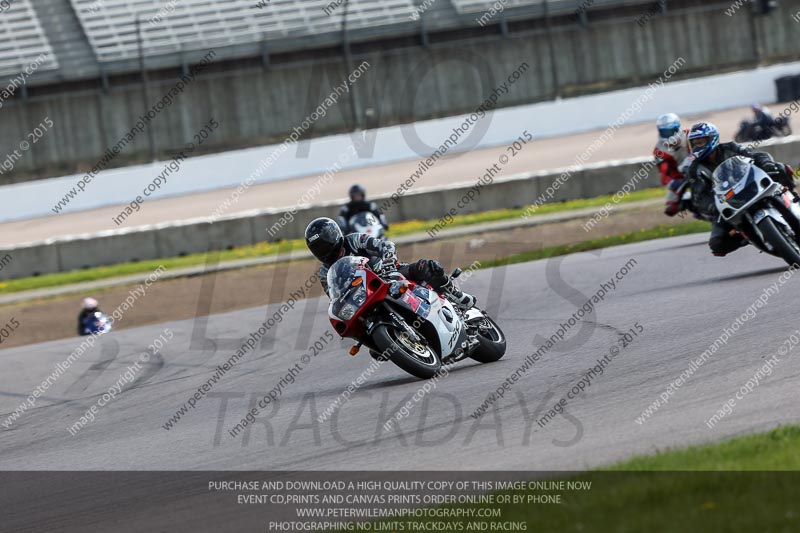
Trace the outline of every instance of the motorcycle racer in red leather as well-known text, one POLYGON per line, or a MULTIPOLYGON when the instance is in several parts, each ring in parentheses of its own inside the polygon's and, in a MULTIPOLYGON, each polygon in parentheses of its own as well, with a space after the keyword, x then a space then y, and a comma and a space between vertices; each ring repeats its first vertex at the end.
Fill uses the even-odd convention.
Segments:
POLYGON ((678 190, 683 182, 685 174, 692 162, 692 158, 688 142, 688 130, 682 130, 679 117, 673 113, 668 113, 660 116, 656 122, 659 138, 653 152, 659 172, 662 185, 667 186, 667 196, 665 208, 665 214, 672 217, 681 211, 681 201, 678 190))

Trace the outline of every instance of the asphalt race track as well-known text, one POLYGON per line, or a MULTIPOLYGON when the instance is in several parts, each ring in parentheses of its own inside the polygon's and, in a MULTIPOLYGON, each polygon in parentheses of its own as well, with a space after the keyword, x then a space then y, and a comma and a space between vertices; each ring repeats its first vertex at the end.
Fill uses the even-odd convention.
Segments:
MULTIPOLYGON (((426 395, 392 431, 381 427, 423 384, 389 363, 379 368, 330 421, 320 423, 317 418, 371 363, 365 350, 352 359, 338 340, 331 342, 283 389, 278 403, 264 409, 250 431, 231 438, 228 432, 287 372, 329 328, 320 299, 298 306, 228 373, 169 432, 161 427, 265 319, 264 307, 210 317, 204 335, 203 320, 177 322, 107 334, 95 348, 82 356, 10 430, 0 426, 0 470, 537 470, 583 469, 652 450, 718 439, 800 420, 796 391, 800 365, 793 353, 781 357, 773 372, 711 430, 704 424, 777 350, 798 325, 795 293, 800 279, 790 279, 648 421, 641 425, 633 422, 652 401, 786 270, 779 260, 746 248, 723 260, 708 254, 704 235, 692 235, 478 272, 464 284, 496 315, 509 340, 507 357, 495 364, 460 363, 426 395), (549 337, 588 298, 633 258, 636 262, 581 327, 577 325, 506 393, 485 416, 475 421, 470 415, 532 351, 532 336, 549 337), (541 428, 532 420, 558 401, 638 320, 644 331, 617 355, 580 398, 568 401, 566 412, 541 428), (67 429, 108 390, 167 327, 175 337, 140 370, 119 396, 97 412, 96 418, 73 437, 67 429)), ((80 341, 75 339, 0 351, 1 423, 80 341)))
POLYGON ((798 345, 795 296, 798 279, 788 275, 781 261, 746 247, 726 259, 713 258, 707 250, 705 234, 648 242, 477 272, 464 283, 505 329, 510 346, 505 359, 487 366, 465 360, 436 382, 415 380, 389 362, 369 374, 371 360, 364 349, 356 358, 347 355, 345 343, 324 340, 329 329, 322 300, 313 298, 296 306, 197 402, 168 432, 163 426, 266 319, 280 309, 278 305, 110 333, 76 362, 7 430, 8 416, 80 344, 78 339, 0 350, 0 508, 4 509, 1 531, 270 531, 267 520, 294 519, 292 505, 237 506, 236 494, 208 490, 209 480, 250 479, 378 479, 426 479, 459 469, 458 475, 499 475, 506 479, 547 476, 546 471, 577 471, 671 446, 683 446, 766 429, 800 420, 796 391, 800 366, 790 348, 798 345), (589 315, 575 325, 479 419, 469 416, 534 352, 533 337, 539 346, 614 277, 615 285, 589 315), (642 425, 634 420, 750 307, 731 337, 642 425), (578 397, 568 400, 563 413, 541 424, 537 422, 615 346, 618 354, 578 397), (280 385, 280 396, 234 437, 227 433, 266 395, 280 385), (75 432, 73 425, 114 386, 122 392, 94 413, 96 419, 75 432), (704 424, 750 380, 751 389, 711 430, 704 424), (318 418, 363 373, 367 381, 327 419, 318 418), (135 366, 154 338, 174 336, 139 369, 135 366), (752 379, 768 358, 778 357, 771 374, 753 387, 752 379), (408 412, 394 428, 386 430, 384 424, 408 405, 408 412), (638 327, 642 332, 623 348, 620 335, 638 327), (286 371, 298 363, 302 365, 291 384, 286 371), (312 345, 327 344, 315 357, 312 345))

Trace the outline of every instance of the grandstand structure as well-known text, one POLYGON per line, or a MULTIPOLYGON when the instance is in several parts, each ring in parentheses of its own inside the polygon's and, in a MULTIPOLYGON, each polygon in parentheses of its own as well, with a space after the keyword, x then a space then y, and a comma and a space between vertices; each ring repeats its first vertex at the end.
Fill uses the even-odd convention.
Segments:
POLYGON ((9 9, 0 16, 0 76, 13 76, 42 53, 48 58, 31 79, 32 84, 45 84, 57 81, 89 79, 138 70, 140 53, 146 60, 147 67, 153 69, 181 66, 192 60, 192 54, 215 48, 218 59, 231 59, 338 45, 343 42, 416 35, 421 32, 477 27, 477 16, 489 13, 493 24, 500 25, 519 19, 572 14, 618 6, 653 3, 651 0, 85 0, 19 0, 14 0, 9 9))
POLYGON ((0 75, 14 75, 23 72, 25 68, 33 63, 37 63, 37 70, 51 70, 58 69, 59 64, 30 0, 15 0, 0 16, 0 75), (39 57, 44 61, 36 61, 39 57))
POLYGON ((686 78, 800 59, 791 15, 800 9, 800 0, 783 0, 770 16, 760 17, 748 8, 733 17, 725 15, 731 0, 479 0, 5 0, 0 3, 0 87, 11 86, 1 99, 6 127, 0 130, 0 143, 10 146, 24 138, 42 117, 49 117, 61 131, 77 132, 37 144, 0 177, 0 184, 47 178, 90 168, 155 104, 165 108, 158 118, 112 162, 114 168, 173 156, 197 130, 197 109, 224 124, 196 155, 281 142, 358 64, 370 65, 358 82, 337 102, 335 112, 322 115, 304 132, 303 139, 410 123, 460 114, 475 108, 506 75, 524 64, 529 67, 524 79, 498 101, 500 108, 640 86, 647 80, 657 79, 678 57, 686 60, 677 77, 686 78), (191 79, 191 88, 166 103, 162 101, 177 81, 191 79), (203 64, 195 84, 196 65, 203 64))
MULTIPOLYGON (((157 0, 128 0, 118 1, 104 0, 100 8, 92 8, 99 0, 71 0, 99 61, 107 62, 138 57, 137 18, 141 21, 141 33, 145 52, 149 55, 160 55, 194 49, 233 45, 285 38, 295 35, 309 35, 339 31, 341 23, 336 11, 344 12, 344 7, 327 8, 331 2, 324 0, 265 0, 262 8, 252 0, 173 0, 165 2, 157 0)), ((414 8, 411 0, 350 0, 348 26, 355 28, 394 24, 408 20, 414 8)))
MULTIPOLYGON (((452 2, 457 11, 464 13, 474 12, 475 13, 489 11, 495 3, 495 0, 488 1, 486 0, 452 0, 452 2)), ((542 2, 535 0, 507 0, 501 4, 506 8, 510 8, 527 5, 542 4, 542 2)))

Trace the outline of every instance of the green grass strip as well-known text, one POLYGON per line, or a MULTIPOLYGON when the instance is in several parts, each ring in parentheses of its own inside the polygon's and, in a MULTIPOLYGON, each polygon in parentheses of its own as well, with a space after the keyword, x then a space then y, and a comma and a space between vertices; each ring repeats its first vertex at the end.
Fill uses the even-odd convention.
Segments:
MULTIPOLYGON (((652 455, 637 456, 613 466, 607 470, 623 471, 800 471, 800 426, 792 425, 778 428, 769 432, 742 436, 712 444, 673 450, 665 450, 652 455)), ((797 503, 800 505, 800 494, 797 503)))
MULTIPOLYGON (((207 253, 197 253, 180 257, 122 263, 119 264, 17 279, 0 282, 0 294, 24 291, 99 280, 135 274, 147 274, 162 265, 169 270, 206 264, 207 260, 207 253)), ((301 238, 287 241, 249 245, 219 252, 219 262, 265 257, 281 254, 300 249, 305 249, 305 243, 301 238)), ((494 210, 476 214, 456 216, 448 227, 466 226, 494 221, 511 219, 521 216, 526 208, 494 210)), ((613 195, 541 205, 534 216, 540 216, 558 212, 601 206, 610 201, 613 195)), ((388 234, 389 239, 405 235, 425 232, 434 227, 438 221, 409 221, 393 224, 388 234)), ((635 191, 623 199, 620 203, 625 203, 663 197, 662 189, 647 189, 642 191, 635 191)))
MULTIPOLYGON (((0 283, 0 293, 9 293, 112 278, 135 274, 146 274, 156 270, 161 264, 169 270, 205 264, 208 260, 208 253, 199 253, 179 257, 148 260, 70 271, 4 281, 0 283)), ((294 249, 305 248, 303 240, 296 240, 277 243, 263 243, 219 252, 219 262, 241 259, 261 257, 283 253, 287 253, 294 249)))
MULTIPOLYGON (((458 227, 497 221, 514 219, 523 215, 530 206, 526 206, 521 208, 492 210, 479 213, 453 216, 453 223, 448 224, 447 228, 458 227)), ((532 218, 550 214, 594 207, 601 207, 612 200, 613 194, 598 197, 545 204, 539 207, 531 216, 532 218)), ((438 219, 425 221, 410 221, 402 222, 392 226, 389 236, 394 237, 416 233, 425 233, 432 229, 439 222, 438 219)), ((631 192, 617 203, 621 204, 663 198, 665 194, 664 190, 659 188, 631 192)))
POLYGON ((707 532, 800 531, 800 474, 791 471, 800 470, 800 426, 785 426, 769 432, 743 436, 711 444, 661 452, 624 461, 607 469, 588 472, 572 479, 592 482, 591 490, 565 492, 562 505, 505 505, 503 520, 526 521, 541 532, 581 531, 585 533, 615 532, 624 533, 656 532, 707 532))
MULTIPOLYGON (((493 492, 495 504, 448 505, 441 508, 500 509, 502 518, 394 518, 392 522, 401 523, 404 531, 423 531, 413 525, 432 520, 450 525, 449 531, 502 531, 502 529, 478 529, 473 522, 528 523, 528 531, 547 533, 577 532, 586 533, 632 533, 789 532, 800 531, 800 427, 794 425, 780 427, 768 432, 742 436, 714 443, 674 450, 666 450, 653 455, 636 457, 606 468, 549 480, 584 483, 584 490, 508 490, 493 492), (560 503, 528 502, 528 496, 560 495, 560 503), (507 497, 513 502, 516 496, 526 503, 495 503, 507 497)), ((385 531, 379 524, 373 531, 385 531)))

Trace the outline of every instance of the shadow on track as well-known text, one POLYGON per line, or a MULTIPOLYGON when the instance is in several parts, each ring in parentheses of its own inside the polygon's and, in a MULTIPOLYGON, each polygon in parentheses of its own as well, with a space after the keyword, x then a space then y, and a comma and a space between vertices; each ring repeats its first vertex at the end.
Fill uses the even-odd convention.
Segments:
MULTIPOLYGON (((637 256, 642 255, 647 255, 655 253, 661 253, 667 251, 679 250, 688 248, 692 248, 702 246, 707 246, 707 236, 704 240, 700 241, 681 244, 663 246, 663 247, 656 248, 643 251, 637 252, 637 256)), ((663 239, 655 239, 651 241, 643 241, 646 242, 651 242, 663 239)))
MULTIPOLYGON (((361 386, 358 390, 373 390, 378 389, 380 390, 412 384, 418 384, 420 387, 431 380, 424 380, 408 375, 401 375, 396 377, 391 377, 378 381, 368 382, 361 386)), ((479 368, 486 365, 472 360, 464 360, 450 367, 448 374, 453 374, 467 370, 479 368), (467 364, 471 362, 475 364, 467 364)), ((329 394, 336 395, 341 393, 348 388, 349 382, 338 389, 332 389, 325 391, 317 391, 318 394, 329 394)), ((401 370, 395 367, 399 372, 401 370)), ((499 362, 503 362, 502 358, 499 362)))
POLYGON ((788 267, 775 267, 777 268, 763 269, 756 271, 746 272, 694 281, 659 287, 636 292, 637 295, 665 291, 669 291, 694 287, 702 287, 716 284, 760 277, 762 276, 779 274, 787 271, 788 267))

